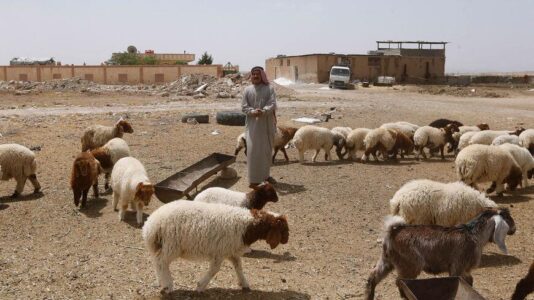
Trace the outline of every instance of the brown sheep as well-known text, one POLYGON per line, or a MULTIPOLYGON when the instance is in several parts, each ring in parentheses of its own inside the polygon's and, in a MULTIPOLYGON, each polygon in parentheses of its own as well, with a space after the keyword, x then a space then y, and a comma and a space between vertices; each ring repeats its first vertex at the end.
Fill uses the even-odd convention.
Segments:
POLYGON ((92 185, 93 188, 94 197, 98 199, 98 175, 100 174, 101 170, 100 164, 90 152, 81 152, 76 158, 73 164, 70 183, 74 196, 74 203, 77 207, 82 196, 81 208, 85 208, 86 206, 88 192, 92 185))
POLYGON ((404 158, 404 154, 409 155, 413 153, 414 149, 414 144, 410 138, 401 132, 397 130, 397 135, 395 143, 393 149, 389 152, 393 154, 393 159, 396 159, 397 154, 400 149, 400 154, 401 158, 404 158))

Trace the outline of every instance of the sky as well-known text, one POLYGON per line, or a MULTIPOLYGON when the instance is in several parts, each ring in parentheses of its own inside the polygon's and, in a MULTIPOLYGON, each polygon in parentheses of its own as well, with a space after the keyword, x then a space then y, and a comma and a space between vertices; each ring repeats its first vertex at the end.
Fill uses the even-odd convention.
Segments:
POLYGON ((212 55, 216 64, 237 63, 243 71, 255 65, 264 65, 266 59, 280 54, 291 55, 318 53, 364 54, 376 48, 376 40, 410 40, 447 41, 446 54, 446 73, 534 71, 534 1, 526 0, 497 1, 491 0, 405 0, 353 1, 277 0, 268 1, 214 0, 177 1, 97 0, 86 1, 68 0, 33 1, 27 0, 0 0, 0 23, 2 30, 0 49, 0 65, 8 65, 12 57, 53 57, 64 64, 99 64, 110 58, 112 52, 125 51, 128 45, 134 45, 142 52, 149 48, 158 53, 194 53, 198 59, 205 50, 212 55))

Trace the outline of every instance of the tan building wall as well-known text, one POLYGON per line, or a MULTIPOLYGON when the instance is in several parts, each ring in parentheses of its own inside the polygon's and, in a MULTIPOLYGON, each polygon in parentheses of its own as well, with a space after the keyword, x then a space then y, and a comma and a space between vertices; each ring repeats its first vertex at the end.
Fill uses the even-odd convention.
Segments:
POLYGON ((344 60, 350 62, 352 73, 352 79, 366 80, 375 81, 378 76, 390 76, 395 77, 398 82, 407 81, 422 81, 443 78, 445 71, 445 57, 437 56, 412 56, 390 55, 346 55, 324 54, 313 54, 315 55, 289 56, 278 58, 271 58, 266 60, 266 71, 269 78, 274 79, 282 77, 295 81, 308 82, 327 82, 329 78, 329 73, 332 66, 340 63, 344 60), (298 78, 294 75, 298 69, 298 78))
POLYGON ((222 77, 222 65, 175 65, 171 66, 159 65, 156 66, 150 65, 148 66, 0 66, 0 80, 7 81, 13 80, 18 81, 46 81, 76 77, 102 84, 131 84, 148 83, 146 84, 173 82, 182 75, 195 74, 201 74, 214 76, 218 78, 222 77))

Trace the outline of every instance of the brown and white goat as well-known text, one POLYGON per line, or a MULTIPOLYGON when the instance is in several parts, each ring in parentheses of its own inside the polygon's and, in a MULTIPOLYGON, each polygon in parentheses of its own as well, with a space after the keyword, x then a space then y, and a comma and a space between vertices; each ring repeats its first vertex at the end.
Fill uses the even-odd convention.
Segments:
MULTIPOLYGON (((367 280, 365 299, 374 299, 376 285, 395 269, 398 274, 398 278, 406 279, 414 279, 423 271, 433 274, 448 272, 450 276, 460 276, 471 285, 474 283, 470 272, 480 264, 483 248, 489 241, 494 241, 504 253, 508 253, 504 241, 507 234, 514 234, 516 229, 514 220, 507 209, 487 209, 468 223, 451 227, 445 227, 434 225, 406 225, 403 219, 399 217, 390 217, 386 219, 385 226, 386 233, 383 242, 383 248, 381 257, 367 280)), ((399 285, 399 279, 396 280, 401 296, 405 297, 399 285)))
POLYGON ((100 164, 90 152, 81 152, 75 159, 72 169, 70 183, 73 193, 75 206, 78 206, 80 202, 80 197, 82 198, 81 203, 81 209, 86 207, 88 192, 92 186, 95 199, 99 197, 98 188, 98 175, 100 174, 101 170, 100 164))

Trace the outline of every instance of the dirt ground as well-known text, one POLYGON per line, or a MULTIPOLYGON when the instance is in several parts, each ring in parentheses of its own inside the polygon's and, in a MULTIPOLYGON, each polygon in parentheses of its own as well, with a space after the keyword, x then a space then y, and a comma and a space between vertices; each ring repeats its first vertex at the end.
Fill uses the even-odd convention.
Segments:
MULTIPOLYGON (((0 93, 0 143, 19 143, 29 147, 40 146, 38 177, 43 187, 43 196, 33 196, 28 182, 22 198, 10 199, 15 186, 15 181, 0 182, 0 299, 160 299, 153 271, 132 211, 128 213, 125 222, 119 222, 117 213, 112 210, 110 193, 88 201, 88 210, 80 210, 74 207, 68 183, 73 159, 80 149, 80 137, 85 127, 94 124, 111 125, 121 115, 128 115, 135 133, 125 136, 134 156, 143 162, 153 182, 158 182, 214 152, 233 154, 236 137, 244 128, 218 125, 214 121, 216 111, 239 109, 239 99, 184 99, 172 101, 167 98, 144 96, 106 95, 90 96, 78 93, 49 93, 38 95, 18 96, 0 93), (211 124, 188 125, 180 122, 181 115, 191 112, 205 112, 211 115, 211 124)), ((366 279, 380 254, 381 246, 377 241, 380 237, 383 218, 389 212, 388 201, 403 184, 412 179, 425 178, 447 182, 456 180, 451 155, 444 162, 436 157, 423 162, 408 158, 401 161, 363 164, 349 161, 335 161, 298 164, 296 149, 289 149, 290 163, 283 162, 281 153, 271 172, 278 181, 279 203, 269 203, 266 208, 287 215, 290 227, 289 243, 271 251, 265 242, 258 242, 251 247, 255 250, 244 258, 244 270, 253 290, 243 294, 238 288, 234 271, 227 261, 203 294, 194 293, 196 283, 207 269, 207 262, 175 261, 171 267, 175 288, 173 299, 362 299, 366 279)), ((509 129, 521 123, 526 128, 534 128, 534 91, 505 89, 496 92, 504 97, 459 97, 441 93, 427 93, 416 87, 371 88, 346 91, 325 89, 323 84, 295 86, 297 93, 292 97, 279 99, 278 119, 281 124, 302 126, 290 120, 300 116, 314 116, 335 107, 334 118, 321 126, 377 127, 382 123, 401 120, 423 125, 442 117, 460 120, 465 124, 488 123, 492 129, 509 129)), ((534 187, 506 194, 501 198, 491 197, 499 204, 510 208, 517 225, 517 233, 507 238, 510 256, 502 255, 494 244, 485 247, 481 266, 473 272, 474 286, 486 299, 509 299, 517 281, 525 274, 534 257, 534 187)), ((221 186, 241 191, 247 191, 245 156, 241 153, 233 167, 238 171, 239 179, 226 181, 213 177, 198 188, 221 186)), ((396 274, 390 274, 377 288, 377 299, 399 299, 394 281, 396 274)), ((145 212, 145 218, 162 204, 155 196, 145 212)))

